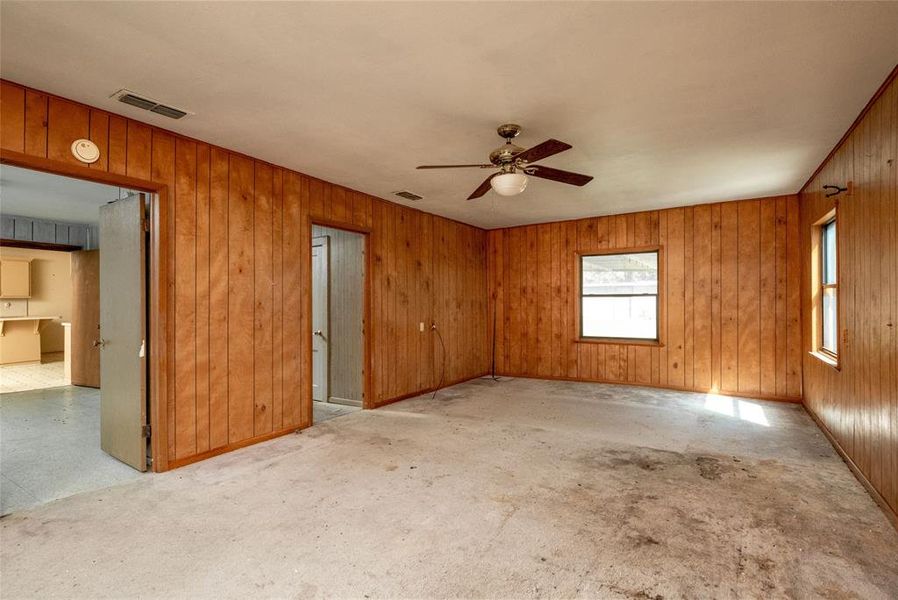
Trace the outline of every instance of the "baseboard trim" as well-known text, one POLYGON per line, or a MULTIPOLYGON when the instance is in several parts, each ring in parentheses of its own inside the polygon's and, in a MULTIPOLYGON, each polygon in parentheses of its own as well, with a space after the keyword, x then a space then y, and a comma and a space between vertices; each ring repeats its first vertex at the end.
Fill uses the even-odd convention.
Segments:
POLYGON ((397 402, 418 396, 426 394, 455 385, 483 377, 490 374, 489 370, 480 373, 448 382, 439 387, 433 387, 412 392, 377 402, 371 407, 375 409, 397 402))
POLYGON ((885 514, 887 518, 893 527, 898 531, 898 515, 879 492, 872 484, 839 443, 829 429, 817 415, 807 405, 803 405, 804 409, 809 415, 839 455, 849 468, 855 477, 863 486, 879 507, 885 514))
MULTIPOLYGON (((198 454, 183 458, 169 461, 167 466, 166 471, 178 468, 246 447, 305 429, 313 424, 302 426, 300 425, 250 438, 198 454)), ((374 405, 370 409, 374 409, 406 399, 425 394, 487 375, 490 372, 483 372, 470 377, 466 377, 446 383, 439 388, 429 388, 389 399, 374 405)))
MULTIPOLYGON (((307 428, 308 426, 296 426, 244 440, 195 455, 170 461, 166 470, 171 470, 258 443, 272 439, 307 428)), ((534 377, 530 374, 496 373, 496 377, 510 377, 528 379, 536 379, 611 384, 700 393, 710 393, 710 390, 675 387, 636 382, 627 382, 555 376, 534 377)), ((432 387, 404 394, 378 402, 369 408, 375 409, 404 400, 429 393, 455 385, 490 375, 491 371, 484 371, 479 373, 450 381, 438 387, 432 387)), ((752 395, 721 390, 713 393, 722 395, 794 403, 802 403, 802 398, 762 395, 764 394, 752 395)), ((811 415, 850 466, 857 477, 860 472, 850 461, 825 428, 813 414, 811 415)), ((879 503, 885 502, 860 474, 861 481, 871 492, 879 503)), ((891 516, 894 525, 895 517, 891 516)), ((888 504, 881 504, 887 508, 888 504)))
POLYGON ((536 376, 528 374, 519 374, 507 372, 496 373, 496 377, 508 377, 543 380, 566 381, 589 383, 596 383, 642 387, 675 391, 699 393, 712 393, 717 395, 791 403, 802 403, 802 398, 798 396, 782 396, 766 394, 750 394, 743 392, 736 392, 728 390, 715 390, 656 384, 632 381, 626 381, 559 376, 536 376))
POLYGON ((242 440, 238 442, 207 451, 202 453, 179 459, 169 461, 168 466, 166 470, 171 470, 204 460, 242 448, 289 434, 298 431, 307 427, 296 426, 242 440))

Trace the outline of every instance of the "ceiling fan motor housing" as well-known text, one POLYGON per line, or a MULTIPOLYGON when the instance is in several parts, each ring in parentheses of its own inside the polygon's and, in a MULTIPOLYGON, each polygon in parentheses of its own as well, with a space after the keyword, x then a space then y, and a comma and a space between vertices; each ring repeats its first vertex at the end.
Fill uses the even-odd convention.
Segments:
POLYGON ((510 141, 505 144, 497 148, 490 153, 489 158, 490 162, 497 166, 513 165, 515 156, 524 151, 524 148, 510 142, 510 141))

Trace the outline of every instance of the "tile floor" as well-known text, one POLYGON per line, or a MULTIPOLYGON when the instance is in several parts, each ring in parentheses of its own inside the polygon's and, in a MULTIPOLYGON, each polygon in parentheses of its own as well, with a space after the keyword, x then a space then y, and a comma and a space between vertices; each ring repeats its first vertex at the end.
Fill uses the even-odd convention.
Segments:
POLYGON ((100 449, 100 392, 96 389, 72 386, 0 394, 0 511, 3 515, 89 490, 95 490, 140 478, 143 474, 109 456, 100 449))
POLYGON ((64 375, 63 353, 47 353, 42 356, 42 362, 38 364, 13 364, 0 366, 0 394, 47 388, 58 387, 67 385, 64 375))

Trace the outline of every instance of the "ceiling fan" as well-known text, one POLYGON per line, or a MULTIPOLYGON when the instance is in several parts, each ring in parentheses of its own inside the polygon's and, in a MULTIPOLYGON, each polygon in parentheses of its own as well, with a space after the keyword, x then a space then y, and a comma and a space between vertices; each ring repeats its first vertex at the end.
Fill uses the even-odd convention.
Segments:
POLYGON ((471 168, 499 168, 498 172, 492 174, 469 196, 468 200, 479 198, 486 194, 490 188, 502 196, 511 196, 523 192, 528 182, 528 175, 581 187, 592 180, 592 176, 532 164, 538 161, 572 148, 569 144, 554 139, 550 139, 529 149, 525 149, 511 142, 523 129, 518 124, 503 124, 497 128, 498 135, 506 140, 505 144, 492 151, 489 156, 490 164, 432 165, 421 165, 416 169, 471 168))

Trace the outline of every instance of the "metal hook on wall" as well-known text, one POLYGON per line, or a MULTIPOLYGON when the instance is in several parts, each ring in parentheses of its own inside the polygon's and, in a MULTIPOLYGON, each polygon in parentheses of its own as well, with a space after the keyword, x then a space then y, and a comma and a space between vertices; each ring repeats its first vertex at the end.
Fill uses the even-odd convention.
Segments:
POLYGON ((835 185, 824 185, 823 188, 825 190, 834 190, 834 191, 826 193, 825 197, 831 197, 847 191, 849 189, 846 187, 842 187, 835 185))

